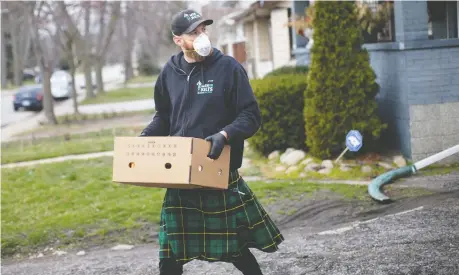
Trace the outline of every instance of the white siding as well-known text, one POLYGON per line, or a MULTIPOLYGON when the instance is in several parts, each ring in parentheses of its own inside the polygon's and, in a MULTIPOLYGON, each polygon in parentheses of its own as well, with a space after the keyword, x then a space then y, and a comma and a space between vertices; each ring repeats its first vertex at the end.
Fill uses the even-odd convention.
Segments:
POLYGON ((285 65, 291 60, 291 53, 290 44, 289 29, 287 25, 288 21, 288 9, 276 9, 271 11, 271 32, 273 52, 273 64, 274 70, 285 65))

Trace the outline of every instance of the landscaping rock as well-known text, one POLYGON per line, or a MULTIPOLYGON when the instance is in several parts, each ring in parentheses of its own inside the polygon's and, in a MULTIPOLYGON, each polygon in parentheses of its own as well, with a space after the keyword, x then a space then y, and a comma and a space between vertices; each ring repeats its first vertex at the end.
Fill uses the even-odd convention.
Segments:
POLYGON ((40 253, 35 257, 39 258, 44 257, 44 254, 42 253, 40 253))
POLYGON ((387 170, 391 170, 393 167, 390 163, 384 162, 378 162, 378 165, 382 167, 387 170))
POLYGON ((292 166, 288 168, 285 172, 287 174, 291 173, 298 170, 298 167, 296 166, 292 166))
POLYGON ((79 252, 75 254, 78 256, 84 256, 86 254, 85 251, 79 251, 79 252))
POLYGON ((369 166, 366 165, 361 167, 361 171, 364 173, 370 173, 372 172, 372 168, 369 166))
POLYGON ((346 172, 350 171, 351 169, 351 167, 345 165, 341 165, 340 168, 341 171, 346 172))
POLYGON ((323 168, 318 171, 318 173, 323 174, 330 174, 332 170, 332 168, 326 167, 323 168))
POLYGON ((117 245, 111 248, 113 250, 131 250, 134 246, 132 245, 120 244, 118 245, 117 245))
POLYGON ((300 163, 303 165, 308 165, 308 164, 313 162, 313 159, 311 158, 307 158, 300 163))
POLYGON ((285 150, 285 152, 280 155, 281 160, 291 153, 292 152, 296 150, 293 148, 289 148, 285 150))
POLYGON ((295 165, 303 159, 305 158, 306 154, 304 151, 300 150, 295 150, 286 155, 281 156, 281 163, 291 166, 291 165, 295 165))
POLYGON ((280 156, 280 152, 281 151, 277 150, 272 152, 268 155, 268 159, 271 160, 278 158, 280 156))
POLYGON ((330 160, 323 160, 321 166, 323 167, 332 169, 334 166, 332 161, 330 160))
POLYGON ((315 163, 310 163, 305 167, 305 171, 314 171, 314 172, 320 169, 322 167, 319 164, 315 163))
POLYGON ((303 178, 306 177, 306 173, 302 172, 299 174, 299 177, 303 178))
POLYGON ((58 250, 57 249, 54 253, 53 251, 53 255, 62 256, 67 254, 67 252, 58 250))
POLYGON ((402 167, 406 166, 407 163, 404 157, 400 155, 399 156, 395 156, 393 160, 393 161, 399 168, 402 167))
POLYGON ((287 168, 283 166, 277 166, 275 170, 277 172, 281 172, 286 170, 287 168))

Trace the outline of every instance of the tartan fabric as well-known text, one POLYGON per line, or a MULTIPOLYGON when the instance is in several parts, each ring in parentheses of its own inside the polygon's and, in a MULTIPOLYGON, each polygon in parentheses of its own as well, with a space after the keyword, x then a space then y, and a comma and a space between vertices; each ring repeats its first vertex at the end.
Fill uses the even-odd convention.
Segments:
POLYGON ((246 247, 255 248, 265 252, 274 252, 278 250, 278 245, 285 239, 246 183, 236 171, 230 174, 229 188, 225 190, 196 189, 192 190, 176 189, 168 189, 166 192, 161 213, 159 240, 160 248, 159 254, 160 258, 175 258, 178 262, 185 263, 195 259, 210 261, 217 261, 234 262, 241 254, 241 250, 246 247))

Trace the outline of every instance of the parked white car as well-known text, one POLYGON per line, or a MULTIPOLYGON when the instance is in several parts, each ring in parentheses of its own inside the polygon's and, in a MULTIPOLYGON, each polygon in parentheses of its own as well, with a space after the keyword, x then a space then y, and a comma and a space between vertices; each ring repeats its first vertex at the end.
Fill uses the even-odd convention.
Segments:
POLYGON ((53 73, 50 80, 51 82, 51 92, 52 96, 56 99, 67 99, 72 96, 72 80, 71 76, 68 72, 61 70, 53 73))

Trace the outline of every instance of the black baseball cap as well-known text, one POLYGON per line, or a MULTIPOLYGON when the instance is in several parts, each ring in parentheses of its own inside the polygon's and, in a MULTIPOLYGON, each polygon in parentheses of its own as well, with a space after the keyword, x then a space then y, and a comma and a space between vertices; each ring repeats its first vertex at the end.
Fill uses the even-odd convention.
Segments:
POLYGON ((203 23, 206 25, 211 25, 214 21, 211 19, 203 19, 201 15, 197 12, 191 9, 187 9, 175 14, 172 20, 171 29, 172 33, 177 36, 184 34, 189 33, 196 29, 199 25, 203 23))

